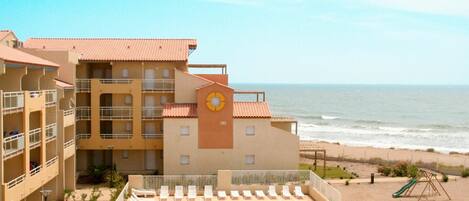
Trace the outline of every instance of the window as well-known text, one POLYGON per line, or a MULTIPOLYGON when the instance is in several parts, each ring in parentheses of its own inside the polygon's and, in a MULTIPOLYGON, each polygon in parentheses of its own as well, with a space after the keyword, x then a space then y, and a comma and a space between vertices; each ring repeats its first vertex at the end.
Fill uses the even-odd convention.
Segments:
POLYGON ((160 104, 162 105, 167 103, 167 97, 163 95, 163 96, 160 97, 160 104))
POLYGON ((190 163, 190 159, 189 155, 181 155, 180 158, 180 165, 189 165, 190 163))
POLYGON ((163 70, 162 74, 163 78, 169 78, 169 69, 163 69, 163 70))
POLYGON ((128 150, 123 150, 122 153, 122 159, 128 159, 128 150))
POLYGON ((123 68, 125 69, 122 69, 122 77, 124 78, 128 78, 128 73, 129 73, 127 68, 123 68))
POLYGON ((126 131, 130 132, 132 128, 132 123, 131 122, 127 122, 126 125, 126 131))
POLYGON ((248 165, 254 165, 255 163, 255 155, 246 155, 245 158, 245 164, 248 165))
POLYGON ((247 126, 245 130, 246 137, 247 136, 254 136, 255 134, 255 126, 247 126))
POLYGON ((124 104, 127 105, 131 105, 132 103, 132 96, 128 95, 126 95, 124 100, 124 104))
POLYGON ((180 129, 180 135, 183 136, 189 136, 189 126, 181 126, 180 129))

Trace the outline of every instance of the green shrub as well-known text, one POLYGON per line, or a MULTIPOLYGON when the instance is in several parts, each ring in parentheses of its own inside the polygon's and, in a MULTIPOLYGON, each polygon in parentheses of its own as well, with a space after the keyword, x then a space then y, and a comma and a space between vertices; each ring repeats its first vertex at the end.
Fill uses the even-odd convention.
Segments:
POLYGON ((120 188, 124 186, 125 185, 125 181, 123 177, 116 171, 114 170, 110 170, 112 171, 107 171, 104 177, 105 178, 105 182, 109 184, 111 188, 120 188))
POLYGON ((461 174, 462 177, 464 178, 469 177, 469 168, 467 168, 463 170, 461 174))
POLYGON ((417 166, 413 165, 409 165, 407 168, 407 177, 415 178, 417 177, 419 172, 417 166))
POLYGON ((408 175, 407 168, 408 170, 408 164, 404 162, 401 162, 397 164, 392 170, 393 176, 400 177, 404 177, 408 175))
POLYGON ((387 166, 382 166, 378 167, 378 173, 382 174, 384 176, 390 176, 392 171, 392 168, 391 168, 387 166))
POLYGON ((89 175, 93 178, 93 183, 97 184, 98 183, 102 183, 104 178, 104 176, 106 172, 106 166, 102 165, 98 166, 91 165, 93 166, 89 166, 87 171, 89 175))
POLYGON ((425 151, 430 152, 435 152, 434 148, 429 148, 425 151))
POLYGON ((449 179, 447 175, 445 174, 443 174, 442 181, 444 182, 448 182, 449 179))

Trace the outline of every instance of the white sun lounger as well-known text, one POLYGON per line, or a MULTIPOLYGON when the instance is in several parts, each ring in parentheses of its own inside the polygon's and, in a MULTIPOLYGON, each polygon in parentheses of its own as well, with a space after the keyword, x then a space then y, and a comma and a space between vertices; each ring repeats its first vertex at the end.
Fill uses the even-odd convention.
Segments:
POLYGON ((238 191, 234 190, 233 189, 230 193, 231 198, 234 199, 239 199, 240 195, 238 191))
POLYGON ((255 193, 257 198, 262 199, 266 197, 264 192, 261 190, 256 190, 255 193))
POLYGON ((218 191, 217 194, 218 199, 224 200, 224 198, 225 200, 227 196, 225 191, 218 191))
POLYGON ((290 194, 289 187, 287 185, 283 185, 285 186, 282 186, 282 196, 285 198, 290 198, 291 196, 291 192, 290 194))
POLYGON ((160 189, 160 200, 167 200, 169 196, 169 187, 167 186, 161 186, 160 189))
POLYGON ((243 190, 242 193, 243 193, 243 197, 247 199, 250 199, 252 196, 252 194, 250 190, 243 190))
POLYGON ((132 192, 129 200, 132 201, 139 201, 139 200, 138 196, 134 193, 132 192))
POLYGON ((273 199, 277 198, 278 195, 277 195, 275 186, 271 185, 270 185, 268 189, 268 193, 267 191, 269 197, 273 199))
POLYGON ((301 186, 295 186, 294 191, 295 196, 298 198, 303 198, 305 196, 302 191, 301 188, 301 186))
POLYGON ((183 187, 184 186, 175 186, 175 190, 174 197, 176 200, 182 200, 184 196, 183 187))
POLYGON ((206 185, 204 188, 204 199, 208 199, 211 200, 213 197, 213 187, 210 185, 206 185))
POLYGON ((192 185, 189 185, 188 188, 188 199, 192 200, 196 199, 197 195, 197 193, 196 186, 192 185))
POLYGON ((151 189, 138 189, 132 188, 132 193, 134 193, 138 198, 138 196, 147 197, 155 197, 156 195, 156 191, 151 189))

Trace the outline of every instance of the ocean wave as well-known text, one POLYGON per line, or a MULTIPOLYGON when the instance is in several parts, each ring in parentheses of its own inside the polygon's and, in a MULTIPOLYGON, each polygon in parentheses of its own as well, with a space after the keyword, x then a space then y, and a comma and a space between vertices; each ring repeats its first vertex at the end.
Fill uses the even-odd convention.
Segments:
POLYGON ((331 116, 321 115, 321 119, 326 120, 332 120, 339 119, 339 117, 331 116))
POLYGON ((354 122, 358 123, 373 124, 383 124, 385 123, 379 120, 355 120, 354 122))

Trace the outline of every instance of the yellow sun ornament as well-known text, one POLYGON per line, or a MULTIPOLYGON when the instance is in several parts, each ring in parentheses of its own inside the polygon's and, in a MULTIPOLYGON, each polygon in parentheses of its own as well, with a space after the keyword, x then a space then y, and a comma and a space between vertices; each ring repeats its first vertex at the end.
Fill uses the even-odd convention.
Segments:
POLYGON ((213 92, 209 94, 206 99, 206 104, 208 108, 212 111, 219 111, 223 109, 225 104, 225 98, 223 94, 219 92, 213 92))

